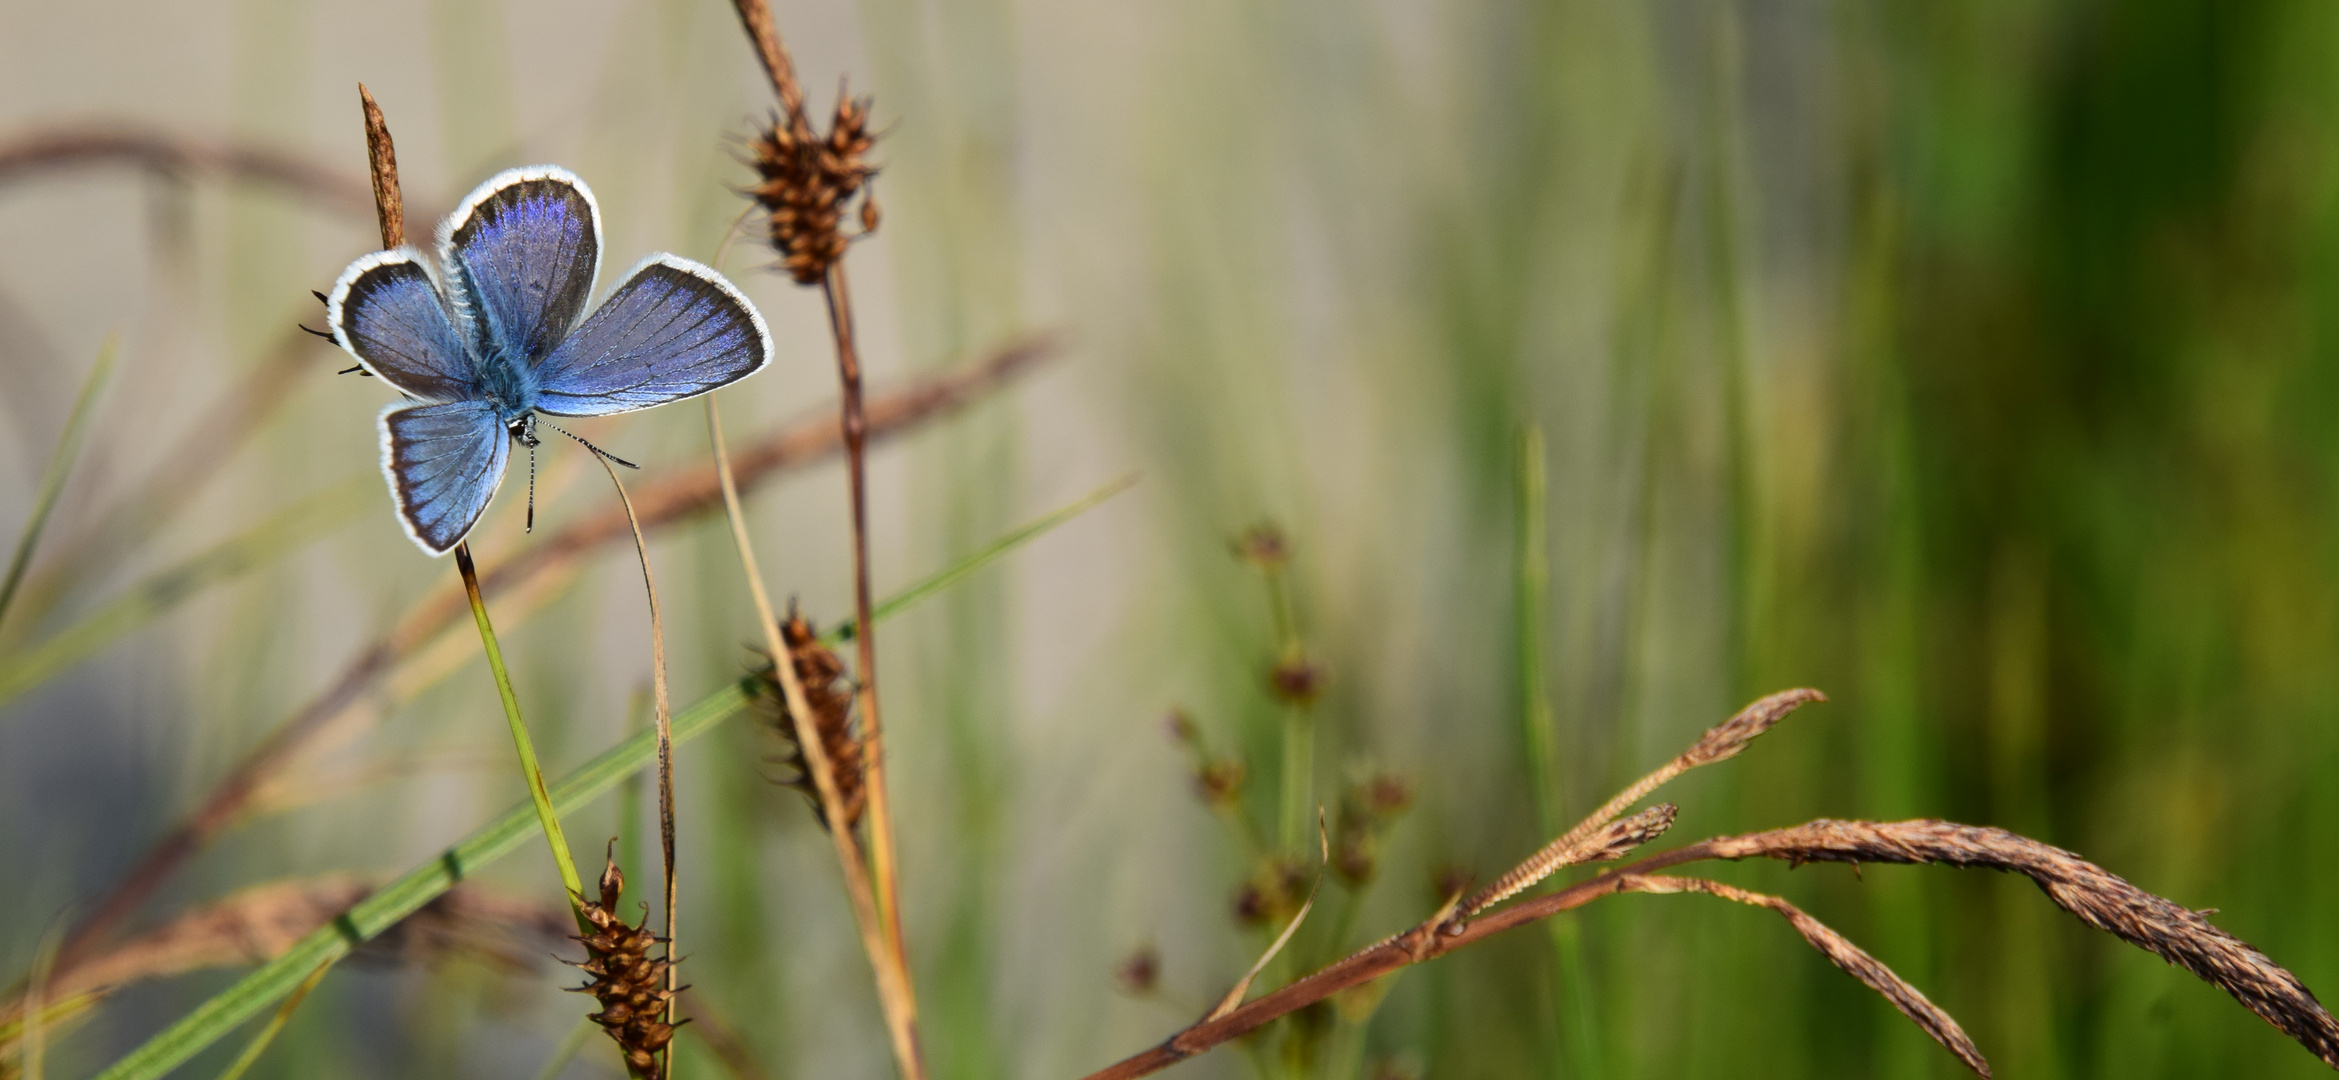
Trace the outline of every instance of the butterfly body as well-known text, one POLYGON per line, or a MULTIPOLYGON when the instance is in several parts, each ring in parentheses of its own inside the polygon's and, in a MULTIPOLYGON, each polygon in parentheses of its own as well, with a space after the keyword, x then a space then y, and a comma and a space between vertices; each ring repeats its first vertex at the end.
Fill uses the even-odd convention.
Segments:
POLYGON ((773 353, 763 318, 730 282, 708 267, 673 255, 653 254, 626 273, 596 309, 589 306, 598 272, 601 231, 597 206, 584 182, 558 167, 542 166, 502 172, 477 188, 440 227, 436 269, 411 250, 380 251, 357 259, 342 275, 327 302, 334 339, 369 371, 408 397, 380 414, 384 468, 403 528, 428 554, 444 554, 469 534, 500 483, 513 441, 533 448, 535 415, 590 417, 628 412, 703 394, 761 370, 773 353))

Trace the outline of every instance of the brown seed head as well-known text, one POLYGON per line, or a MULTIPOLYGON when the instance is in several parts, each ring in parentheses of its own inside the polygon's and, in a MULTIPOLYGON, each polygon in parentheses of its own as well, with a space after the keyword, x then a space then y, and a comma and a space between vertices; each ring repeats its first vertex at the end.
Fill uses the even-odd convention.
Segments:
POLYGON ((662 940, 642 924, 628 924, 613 910, 623 890, 623 875, 612 859, 600 879, 600 900, 583 900, 579 908, 591 931, 575 938, 586 946, 587 960, 575 965, 589 977, 587 983, 572 990, 593 995, 602 1007, 587 1017, 604 1028, 619 1047, 632 1077, 655 1076, 656 1057, 671 1041, 675 1027, 663 1021, 666 1003, 674 992, 664 988, 670 958, 650 956, 650 948, 662 940))
POLYGON ((1768 857, 1790 862, 1933 863, 2016 872, 2030 877, 2051 900, 2087 924, 2155 954, 2221 988, 2332 1067, 2339 1068, 2339 1025, 2301 981, 2254 947, 2210 923, 2203 914, 2143 890, 2071 852, 2005 830, 1924 819, 1889 823, 1821 819, 1797 827, 1708 841, 1716 856, 1725 858, 1768 857))
POLYGON ((1677 759, 1683 767, 1696 767, 1724 760, 1737 754, 1748 744, 1801 705, 1811 702, 1828 700, 1823 693, 1815 689, 1797 688, 1771 694, 1748 705, 1728 720, 1710 729, 1690 748, 1677 759))
POLYGON ((766 236, 792 277, 801 284, 819 283, 853 240, 875 230, 879 216, 873 202, 865 197, 859 209, 860 231, 848 235, 841 227, 856 195, 862 195, 877 170, 867 159, 875 138, 869 128, 869 100, 841 96, 827 132, 816 132, 800 109, 782 114, 749 139, 749 152, 760 181, 747 192, 766 213, 766 236))
POLYGON ((1304 657, 1292 657, 1279 662, 1269 673, 1269 688, 1278 699, 1290 704, 1305 706, 1313 703, 1322 691, 1323 677, 1321 671, 1304 657))
POLYGON ((1288 553, 1285 536, 1275 525, 1262 523, 1247 530, 1236 539, 1233 546, 1236 556, 1260 569, 1269 570, 1278 569, 1287 561, 1288 553))
MULTIPOLYGON (((856 694, 841 659, 821 642, 812 624, 792 610, 781 625, 783 643, 788 647, 817 732, 829 760, 849 829, 857 825, 866 803, 865 751, 851 714, 856 694)), ((795 729, 775 672, 767 668, 758 674, 756 702, 773 720, 772 727, 784 746, 780 761, 795 771, 782 782, 804 794, 817 814, 826 822, 802 747, 797 744, 795 729)))
POLYGON ((1227 810, 1233 808, 1240 798, 1245 780, 1246 772, 1243 762, 1235 758, 1219 758, 1207 762, 1197 768, 1195 775, 1195 787, 1200 798, 1214 810, 1227 810))
POLYGON ((1123 991, 1134 996, 1147 996, 1157 988, 1160 970, 1160 956, 1156 947, 1148 943, 1135 948, 1114 970, 1115 980, 1123 991))
POLYGON ((1171 739, 1181 745, 1198 746, 1200 733, 1198 727, 1187 713, 1182 709, 1172 709, 1164 718, 1164 728, 1171 739))

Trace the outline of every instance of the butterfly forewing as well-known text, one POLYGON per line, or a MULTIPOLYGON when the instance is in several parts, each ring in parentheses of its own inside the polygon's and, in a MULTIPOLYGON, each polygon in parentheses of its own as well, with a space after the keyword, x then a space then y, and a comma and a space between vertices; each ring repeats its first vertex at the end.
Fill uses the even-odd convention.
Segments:
POLYGON ((655 255, 633 269, 604 302, 536 370, 538 411, 565 416, 600 416, 631 411, 707 393, 749 375, 769 362, 773 348, 761 316, 720 274, 703 265, 672 255, 655 255))
POLYGON ((335 341, 356 356, 367 368, 403 393, 426 402, 454 401, 478 396, 463 343, 427 270, 407 251, 382 251, 358 260, 341 276, 327 305, 335 341))
POLYGON ((509 434, 492 406, 480 401, 457 401, 448 403, 392 406, 380 416, 384 442, 384 468, 393 491, 397 512, 409 535, 432 554, 443 554, 463 539, 481 516, 500 482, 509 454, 509 434))
POLYGON ((475 189, 441 229, 442 259, 471 310, 482 355, 494 362, 532 363, 549 354, 574 325, 589 301, 599 264, 599 216, 593 197, 581 180, 556 166, 539 166, 503 172, 475 189))

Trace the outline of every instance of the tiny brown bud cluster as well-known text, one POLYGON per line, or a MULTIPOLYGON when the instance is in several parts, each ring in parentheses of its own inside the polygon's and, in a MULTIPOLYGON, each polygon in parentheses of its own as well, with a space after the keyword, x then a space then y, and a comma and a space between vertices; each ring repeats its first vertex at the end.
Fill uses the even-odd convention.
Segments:
POLYGON ((1171 738, 1191 754, 1194 789, 1198 797, 1214 811, 1231 812, 1238 809, 1247 772, 1244 762, 1238 757, 1214 755, 1199 725, 1182 709, 1173 709, 1166 718, 1163 725, 1171 738))
POLYGON ((791 276, 800 284, 819 283, 853 240, 876 230, 879 212, 872 196, 861 197, 858 232, 847 234, 841 226, 855 197, 862 194, 877 170, 866 158, 876 138, 869 128, 869 100, 841 97, 827 134, 816 133, 800 111, 779 117, 750 138, 749 151, 761 181, 747 192, 766 213, 767 238, 791 276))
POLYGON ((1346 885, 1357 889, 1369 884, 1376 876, 1382 835, 1410 806, 1412 798, 1411 784, 1403 776, 1379 772, 1354 782, 1343 792, 1331 842, 1331 869, 1346 885))
POLYGON ((1232 906, 1234 916, 1238 922, 1248 925, 1281 925, 1289 922, 1307 900, 1310 892, 1311 876, 1307 867, 1297 860, 1286 856, 1271 856, 1261 860, 1250 879, 1237 890, 1232 906))
POLYGON ((675 992, 664 988, 671 959, 649 956, 650 948, 664 940, 641 924, 627 924, 616 912, 623 889, 623 874, 612 859, 600 879, 600 900, 582 900, 580 910, 592 931, 575 939, 586 945, 587 961, 575 965, 589 977, 588 983, 571 991, 592 994, 602 1007, 587 1018, 603 1027, 619 1047, 632 1077, 656 1076, 656 1056, 670 1044, 675 1026, 664 1022, 667 1003, 675 992))
POLYGON ((1268 683, 1271 693, 1279 700, 1287 704, 1305 707, 1312 704, 1321 693, 1324 680, 1322 671, 1302 655, 1294 655, 1279 661, 1268 673, 1268 683))
MULTIPOLYGON (((830 764, 848 829, 857 826, 866 804, 865 766, 866 748, 858 734, 852 712, 856 691, 836 653, 822 644, 812 624, 792 610, 781 625, 783 643, 787 646, 812 717, 812 723, 830 764)), ((780 782, 803 793, 826 825, 826 817, 775 670, 767 668, 757 674, 755 701, 773 721, 772 726, 784 749, 779 761, 795 771, 780 782)))
POLYGON ((1278 527, 1265 523, 1249 528, 1234 541, 1233 548, 1238 558, 1262 570, 1280 569, 1287 561, 1288 553, 1286 538, 1278 527))
POLYGON ((1115 980, 1123 991, 1133 996, 1143 997, 1151 994, 1158 988, 1161 959, 1157 948, 1149 943, 1137 947, 1117 965, 1114 971, 1115 980))

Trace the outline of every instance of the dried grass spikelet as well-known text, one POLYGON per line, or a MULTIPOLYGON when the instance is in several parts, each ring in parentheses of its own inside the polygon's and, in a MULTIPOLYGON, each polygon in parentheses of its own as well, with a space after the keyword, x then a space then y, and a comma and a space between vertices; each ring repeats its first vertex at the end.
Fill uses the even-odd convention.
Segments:
POLYGON ((2339 1024, 2297 978, 2254 947, 2213 925, 2202 914, 2140 889, 2073 853, 2000 829, 1925 819, 1888 823, 1822 819, 1786 829, 1709 841, 1714 854, 1723 858, 1768 857, 1790 862, 1899 863, 1931 863, 2014 872, 2029 876, 2052 901, 2089 925, 2151 952, 2217 986, 2335 1068, 2339 1068, 2339 1024))
POLYGON ((766 237, 793 278, 800 284, 817 284, 855 239, 875 231, 879 215, 873 195, 860 198, 858 230, 847 234, 842 224, 856 196, 862 194, 877 171, 867 158, 876 138, 869 128, 869 100, 841 96, 826 134, 816 132, 799 107, 778 116, 749 139, 750 160, 761 180, 747 192, 766 213, 766 237))
POLYGON ((604 1028, 622 1051, 630 1076, 643 1077, 655 1076, 656 1055, 670 1044, 675 1026, 663 1022, 668 1001, 676 992, 664 988, 669 959, 649 956, 651 947, 663 940, 643 924, 628 924, 615 912, 623 890, 623 874, 612 858, 600 879, 600 899, 581 901, 581 913, 594 930, 576 939, 585 944, 588 959, 577 966, 589 976, 588 984, 570 989, 594 996, 602 1008, 587 1018, 604 1028))
MULTIPOLYGON (((837 654, 822 644, 812 624, 792 609, 781 625, 782 640, 788 649, 824 750, 831 766, 848 830, 858 825, 866 804, 865 749, 853 722, 854 686, 837 654)), ((758 674, 756 703, 775 719, 773 727, 785 749, 780 761, 795 771, 781 782, 803 793, 817 815, 827 824, 821 802, 775 673, 768 668, 758 674)))
POLYGON ((1456 913, 1459 919, 1467 919, 1537 884, 1564 867, 1592 862, 1614 861, 1665 833, 1678 815, 1675 804, 1663 803, 1606 826, 1589 836, 1574 841, 1564 837, 1534 854, 1458 907, 1456 913))
POLYGON ((1780 897, 1751 892, 1711 880, 1663 875, 1629 875, 1617 878, 1617 889, 1652 894, 1699 893, 1775 911, 1787 920, 1805 940, 1837 966, 1878 993, 1981 1077, 1992 1076, 1986 1060, 1955 1020, 1881 962, 1832 929, 1780 897))

